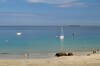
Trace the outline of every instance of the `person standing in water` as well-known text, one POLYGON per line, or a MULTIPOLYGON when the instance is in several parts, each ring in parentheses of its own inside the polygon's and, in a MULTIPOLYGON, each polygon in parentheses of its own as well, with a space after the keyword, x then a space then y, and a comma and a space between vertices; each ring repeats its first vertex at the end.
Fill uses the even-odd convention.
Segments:
POLYGON ((74 41, 75 33, 76 32, 72 32, 72 35, 74 41))

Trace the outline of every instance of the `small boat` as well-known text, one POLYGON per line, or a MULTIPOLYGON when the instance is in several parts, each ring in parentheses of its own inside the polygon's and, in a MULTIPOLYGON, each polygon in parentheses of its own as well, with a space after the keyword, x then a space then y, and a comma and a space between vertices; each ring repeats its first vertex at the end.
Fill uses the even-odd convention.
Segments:
POLYGON ((22 32, 18 32, 16 33, 18 36, 22 35, 22 32))

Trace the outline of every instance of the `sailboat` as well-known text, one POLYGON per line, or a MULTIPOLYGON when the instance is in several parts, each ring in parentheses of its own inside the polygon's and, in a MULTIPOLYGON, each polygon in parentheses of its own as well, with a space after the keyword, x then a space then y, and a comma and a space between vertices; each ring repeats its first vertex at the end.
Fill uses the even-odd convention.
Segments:
POLYGON ((56 37, 62 40, 64 39, 64 34, 63 25, 61 28, 61 35, 57 36, 56 37))
POLYGON ((18 36, 22 35, 22 32, 18 32, 16 33, 18 36))

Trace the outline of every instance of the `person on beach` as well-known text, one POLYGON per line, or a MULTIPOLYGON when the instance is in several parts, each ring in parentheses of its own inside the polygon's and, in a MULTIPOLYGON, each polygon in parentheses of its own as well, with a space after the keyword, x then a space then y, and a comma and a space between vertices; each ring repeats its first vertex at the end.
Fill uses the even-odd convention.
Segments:
POLYGON ((97 51, 93 50, 93 54, 97 53, 95 52, 97 51))
POLYGON ((29 53, 25 53, 24 56, 25 59, 29 59, 29 53))

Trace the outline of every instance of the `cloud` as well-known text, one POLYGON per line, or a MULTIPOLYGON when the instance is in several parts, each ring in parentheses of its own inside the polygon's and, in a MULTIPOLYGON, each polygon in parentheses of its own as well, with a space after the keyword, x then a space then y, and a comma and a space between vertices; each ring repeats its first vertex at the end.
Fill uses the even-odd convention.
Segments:
POLYGON ((79 2, 72 2, 68 3, 60 4, 56 7, 64 8, 75 7, 86 7, 85 3, 79 2))
POLYGON ((8 0, 0 0, 0 2, 6 2, 8 0))
POLYGON ((2 13, 1 11, 0 16, 4 17, 2 16, 6 17, 4 16, 11 17, 32 17, 45 18, 55 18, 55 16, 50 15, 38 14, 34 14, 22 13, 4 13, 6 12, 2 13))
POLYGON ((81 2, 80 2, 77 0, 28 0, 28 2, 35 3, 43 3, 55 5, 58 7, 62 8, 75 7, 81 7, 86 6, 85 3, 81 2))
POLYGON ((28 0, 28 2, 35 3, 41 3, 54 4, 61 4, 70 2, 75 1, 77 0, 28 0))
POLYGON ((10 13, 1 13, 0 16, 21 16, 28 17, 35 16, 37 15, 29 14, 22 14, 10 13))

